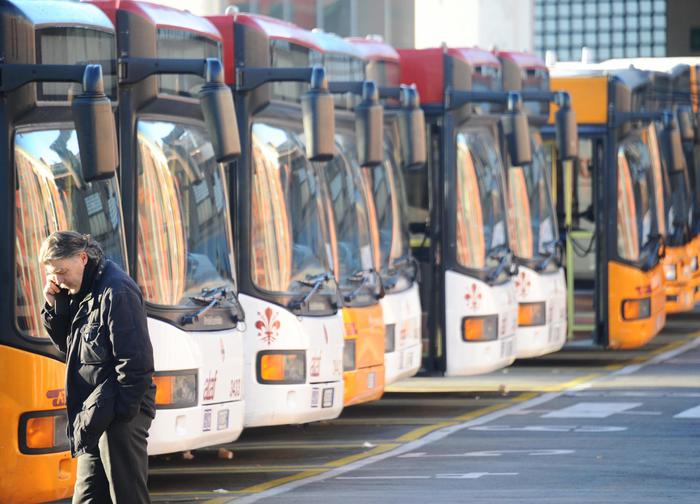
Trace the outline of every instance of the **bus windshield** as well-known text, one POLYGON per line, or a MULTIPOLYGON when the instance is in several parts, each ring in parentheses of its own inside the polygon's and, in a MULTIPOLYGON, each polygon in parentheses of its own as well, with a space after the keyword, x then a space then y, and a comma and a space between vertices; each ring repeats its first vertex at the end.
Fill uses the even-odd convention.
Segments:
POLYGON ((457 161, 455 182, 456 208, 456 244, 457 260, 462 266, 472 269, 483 269, 496 267, 504 254, 508 252, 508 228, 501 159, 496 149, 496 142, 488 132, 483 130, 460 130, 456 136, 457 150, 457 161))
POLYGON ((385 160, 383 164, 369 171, 370 185, 373 195, 379 231, 379 241, 380 263, 382 271, 395 268, 395 261, 406 258, 409 251, 409 235, 407 221, 407 205, 405 197, 403 176, 398 163, 398 149, 390 135, 385 135, 385 160))
POLYGON ((138 223, 137 280, 148 302, 160 305, 173 306, 191 304, 191 297, 200 296, 206 288, 234 288, 231 230, 224 168, 215 161, 212 145, 204 128, 197 125, 145 120, 139 120, 137 132, 139 150, 138 163, 138 223))
POLYGON ((635 262, 648 260, 648 254, 653 253, 655 247, 649 247, 658 237, 658 220, 656 216, 657 206, 655 199, 653 174, 651 168, 651 158, 647 148, 638 136, 625 141, 619 148, 617 158, 618 169, 617 236, 617 248, 618 254, 622 259, 635 262))
POLYGON ((550 256, 554 252, 558 236, 556 218, 551 198, 550 186, 547 174, 547 160, 544 147, 539 133, 531 131, 532 163, 524 167, 510 167, 509 172, 509 192, 513 206, 514 230, 515 239, 513 245, 516 256, 525 259, 550 256))
POLYGON ((41 319, 40 312, 44 304, 43 291, 45 276, 38 260, 38 254, 42 241, 51 233, 58 230, 73 230, 90 235, 100 243, 106 255, 121 267, 125 268, 125 250, 120 198, 116 177, 88 183, 82 179, 80 155, 75 130, 67 128, 17 132, 14 139, 14 160, 16 173, 15 200, 15 251, 16 271, 15 312, 17 327, 22 335, 39 338, 47 338, 41 319))
POLYGON ((333 223, 335 238, 334 245, 337 259, 338 275, 340 287, 344 290, 357 288, 357 284, 352 279, 374 267, 374 254, 370 223, 370 213, 364 181, 356 156, 356 144, 352 135, 340 131, 336 136, 338 144, 338 154, 329 162, 319 166, 319 171, 326 183, 333 223))
MULTIPOLYGON (((305 151, 300 138, 301 131, 258 121, 252 127, 252 154, 253 188, 251 196, 251 278, 258 288, 273 292, 293 294, 308 291, 310 282, 332 271, 332 256, 327 224, 323 216, 320 187, 316 172, 305 156, 305 151)), ((327 282, 319 291, 323 292, 331 288, 327 282)))

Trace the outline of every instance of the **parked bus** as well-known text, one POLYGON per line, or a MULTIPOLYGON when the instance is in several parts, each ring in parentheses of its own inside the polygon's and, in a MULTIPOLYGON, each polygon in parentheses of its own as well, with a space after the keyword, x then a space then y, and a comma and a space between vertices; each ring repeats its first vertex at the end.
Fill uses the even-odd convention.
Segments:
POLYGON ((505 90, 522 92, 529 125, 532 163, 521 167, 510 167, 508 171, 508 188, 513 208, 520 209, 514 213, 514 238, 513 247, 519 270, 515 282, 519 307, 516 356, 520 358, 537 356, 557 351, 563 347, 567 337, 566 285, 556 211, 552 201, 551 180, 551 171, 547 149, 542 140, 541 131, 549 119, 550 99, 549 73, 544 62, 535 55, 517 52, 497 52, 502 65, 503 86, 505 90), (538 100, 529 100, 525 93, 541 94, 538 100))
MULTIPOLYGON (((425 161, 425 133, 414 139, 401 136, 399 122, 404 114, 422 114, 418 97, 409 103, 400 103, 401 96, 383 96, 399 88, 399 54, 394 48, 376 37, 348 39, 359 51, 364 61, 365 78, 374 81, 380 88, 380 96, 384 97, 384 162, 380 165, 364 172, 372 193, 379 234, 379 269, 386 294, 381 300, 385 326, 385 385, 417 374, 421 364, 421 339, 422 315, 418 282, 418 266, 411 252, 403 169, 421 169, 425 161), (411 155, 411 149, 423 155, 411 155), (421 145, 409 145, 414 142, 421 145)), ((405 90, 407 100, 418 92, 405 90)))
MULTIPOLYGON (((665 74, 670 81, 663 90, 656 86, 650 94, 656 96, 660 95, 663 100, 662 106, 675 114, 678 121, 683 151, 685 156, 690 186, 692 211, 689 216, 690 240, 686 257, 692 276, 693 301, 690 307, 700 300, 700 269, 697 264, 700 253, 700 135, 696 134, 698 121, 697 114, 698 83, 697 76, 700 58, 629 58, 608 60, 600 65, 606 68, 617 69, 633 67, 637 69, 665 74)), ((662 156, 669 157, 673 153, 661 151, 662 156)), ((669 222, 669 227, 673 224, 669 222)))
MULTIPOLYGON (((421 307, 427 314, 427 324, 422 330, 425 354, 423 364, 426 372, 441 372, 449 376, 483 373, 509 365, 515 358, 515 334, 518 321, 518 308, 513 277, 517 269, 511 250, 509 214, 503 162, 499 153, 499 125, 508 95, 501 91, 500 63, 493 54, 476 49, 437 48, 433 49, 400 49, 400 82, 417 85, 427 124, 427 165, 422 169, 404 171, 409 212, 412 250, 421 266, 421 307), (473 100, 472 91, 485 91, 497 95, 500 103, 473 100)), ((513 165, 520 165, 529 159, 513 159, 513 165)), ((513 94, 511 105, 515 105, 517 94, 513 94)), ((514 116, 521 112, 511 111, 506 116, 514 116)))
POLYGON ((330 224, 336 276, 343 299, 343 314, 345 334, 344 361, 344 405, 348 406, 378 399, 383 395, 385 373, 384 366, 385 326, 381 301, 385 294, 379 269, 379 234, 373 197, 367 182, 367 174, 383 161, 383 109, 379 101, 378 90, 374 82, 364 82, 364 64, 355 46, 336 35, 314 30, 312 34, 317 46, 308 48, 309 62, 326 67, 330 91, 334 94, 337 152, 333 160, 318 168, 324 184, 328 220, 330 224))
POLYGON ((101 0, 95 2, 113 22, 119 34, 113 59, 119 54, 119 99, 118 116, 120 172, 130 270, 145 296, 149 332, 154 351, 157 414, 149 433, 149 455, 194 449, 235 440, 242 430, 244 409, 243 392, 243 312, 236 298, 235 264, 229 208, 228 178, 232 175, 227 161, 237 153, 238 136, 230 89, 224 84, 220 60, 222 40, 216 28, 206 20, 184 11, 145 2, 101 0), (225 96, 229 111, 228 115, 216 100, 217 91, 225 96))
POLYGON ((311 161, 332 159, 334 151, 332 102, 322 68, 306 67, 306 51, 298 48, 314 43, 311 34, 288 23, 262 16, 234 13, 209 18, 222 32, 226 81, 234 92, 243 153, 231 175, 232 209, 236 231, 235 242, 241 302, 249 318, 244 338, 246 407, 245 426, 307 423, 337 417, 343 406, 343 318, 338 286, 334 277, 329 223, 326 218, 319 175, 311 161))
POLYGON ((53 346, 42 324, 44 272, 37 257, 41 243, 52 231, 73 229, 99 240, 108 258, 127 269, 120 193, 116 176, 116 134, 111 103, 116 98, 115 77, 111 69, 85 63, 108 61, 115 52, 115 32, 108 18, 93 6, 71 2, 5 1, 0 2, 0 23, 3 31, 0 68, 1 167, 4 182, 0 186, 0 231, 6 244, 0 253, 0 267, 7 284, 0 294, 2 309, 0 340, 0 484, 0 502, 42 502, 71 496, 75 480, 75 463, 68 450, 64 356, 53 346))
MULTIPOLYGON (((578 64, 571 66, 558 65, 550 69, 552 90, 569 92, 577 118, 579 139, 578 158, 573 166, 558 159, 556 150, 552 150, 552 164, 562 173, 557 188, 559 213, 565 216, 562 225, 566 241, 567 288, 569 292, 568 325, 570 333, 592 334, 595 342, 607 348, 622 349, 639 347, 651 340, 665 325, 665 280, 661 258, 663 254, 664 212, 663 188, 660 171, 654 169, 653 155, 644 139, 649 130, 650 114, 632 112, 632 90, 619 79, 591 66, 578 64)), ((545 130, 544 138, 551 138, 555 132, 551 126, 545 130)))

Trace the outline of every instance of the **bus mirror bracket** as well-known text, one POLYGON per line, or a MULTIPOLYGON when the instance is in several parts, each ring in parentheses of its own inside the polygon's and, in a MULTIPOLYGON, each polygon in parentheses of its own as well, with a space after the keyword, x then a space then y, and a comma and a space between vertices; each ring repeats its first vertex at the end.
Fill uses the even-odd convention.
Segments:
POLYGON ((695 127, 695 119, 691 107, 684 106, 677 109, 677 116, 681 139, 684 142, 693 142, 696 140, 695 127))
POLYGON ((522 108, 523 107, 521 95, 516 92, 508 92, 508 109, 501 120, 510 160, 511 165, 516 166, 522 166, 531 163, 532 157, 529 132, 528 119, 522 108))
POLYGON ((379 90, 374 81, 364 81, 360 82, 329 82, 329 91, 333 94, 342 94, 349 93, 361 96, 362 101, 354 107, 355 119, 355 131, 358 161, 361 167, 372 167, 380 165, 384 159, 384 109, 379 100, 379 90))
POLYGON ((398 115, 398 122, 402 157, 402 161, 405 167, 413 169, 422 167, 426 161, 426 140, 424 112, 420 106, 420 100, 417 89, 413 86, 408 86, 402 85, 400 97, 401 103, 401 108, 398 115))
POLYGON ((554 98, 554 102, 560 107, 555 114, 556 136, 557 147, 559 158, 563 160, 571 160, 578 156, 578 139, 576 117, 575 111, 571 106, 570 95, 566 92, 556 92, 554 98))
POLYGON ((125 57, 118 60, 118 76, 120 85, 131 85, 142 81, 147 78, 155 75, 174 74, 188 74, 200 76, 206 80, 200 92, 199 99, 204 121, 211 138, 217 162, 226 162, 240 154, 240 141, 233 99, 230 88, 224 84, 223 69, 220 61, 216 58, 196 59, 165 59, 155 58, 125 57))
POLYGON ((674 173, 684 171, 686 167, 681 138, 678 122, 675 116, 669 112, 664 112, 663 117, 664 130, 663 133, 666 138, 666 142, 668 150, 668 154, 670 169, 674 173))
POLYGON ((250 92, 265 84, 273 82, 306 82, 310 84, 309 89, 301 98, 303 124, 305 140, 306 156, 310 161, 328 161, 334 158, 335 152, 335 123, 333 98, 329 91, 329 87, 324 68, 320 66, 303 68, 273 68, 241 67, 236 69, 236 91, 240 93, 250 92))

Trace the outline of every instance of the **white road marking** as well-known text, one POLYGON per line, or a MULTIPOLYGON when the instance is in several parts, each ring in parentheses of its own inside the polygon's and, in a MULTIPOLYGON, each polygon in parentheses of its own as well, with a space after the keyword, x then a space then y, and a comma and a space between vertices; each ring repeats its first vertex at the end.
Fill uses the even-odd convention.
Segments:
POLYGON ((520 474, 516 472, 505 472, 503 473, 476 473, 454 474, 437 474, 435 479, 478 479, 484 476, 514 476, 520 474))
MULTIPOLYGON (((410 452, 439 441, 457 432, 486 424, 521 411, 538 407, 571 392, 581 391, 606 378, 622 374, 630 374, 637 371, 650 364, 656 364, 675 357, 700 345, 700 337, 692 340, 680 347, 658 355, 643 364, 627 366, 632 370, 628 373, 623 373, 627 368, 603 376, 564 391, 543 394, 537 397, 456 425, 448 426, 437 430, 423 437, 399 446, 393 450, 362 459, 317 475, 283 484, 258 493, 232 499, 226 503, 245 504, 251 504, 264 499, 284 494, 298 488, 314 483, 328 480, 349 472, 410 452)), ((623 426, 620 430, 627 429, 623 426)))
POLYGON ((662 412, 658 411, 643 411, 637 410, 635 411, 625 411, 619 412, 619 414, 628 415, 650 416, 653 416, 662 415, 662 412))
POLYGON ((658 398, 668 397, 683 398, 696 398, 700 397, 700 393, 688 392, 665 392, 643 391, 583 391, 579 392, 569 392, 563 395, 567 397, 635 397, 658 398))
POLYGON ((619 432, 627 430, 627 427, 619 426, 604 426, 592 425, 588 426, 564 425, 542 425, 520 426, 515 427, 506 425, 485 425, 481 426, 470 427, 469 430, 488 431, 518 431, 541 432, 578 432, 587 433, 610 432, 619 432))
POLYGON ((340 476, 333 479, 340 480, 386 480, 409 479, 431 479, 431 476, 426 476, 421 475, 417 476, 359 476, 352 477, 350 476, 346 477, 340 476))
POLYGON ((503 455, 519 454, 523 454, 531 456, 540 456, 561 455, 575 453, 575 450, 561 449, 541 449, 537 450, 490 450, 451 454, 429 454, 425 452, 415 452, 402 455, 398 458, 434 458, 457 457, 499 457, 503 455))
POLYGON ((674 418, 700 418, 700 405, 695 407, 694 407, 684 411, 676 415, 674 415, 674 418))
POLYGON ((582 402, 571 406, 542 415, 542 418, 606 418, 614 414, 618 413, 641 406, 643 403, 633 403, 595 402, 582 402))

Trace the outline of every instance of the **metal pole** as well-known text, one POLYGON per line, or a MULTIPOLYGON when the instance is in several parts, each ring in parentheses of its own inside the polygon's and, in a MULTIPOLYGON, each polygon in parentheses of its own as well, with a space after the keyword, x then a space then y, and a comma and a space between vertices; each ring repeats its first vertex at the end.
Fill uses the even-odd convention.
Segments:
POLYGON ((324 29, 324 0, 316 0, 316 28, 324 29))
POLYGON ((350 0, 350 36, 358 36, 358 4, 357 0, 350 0))

